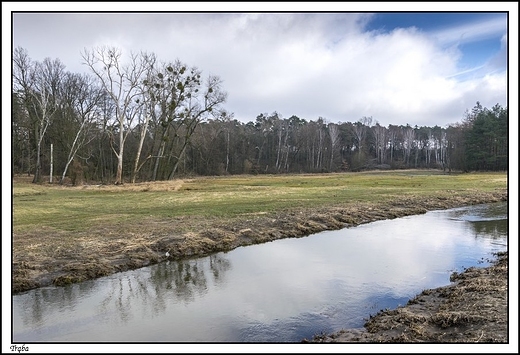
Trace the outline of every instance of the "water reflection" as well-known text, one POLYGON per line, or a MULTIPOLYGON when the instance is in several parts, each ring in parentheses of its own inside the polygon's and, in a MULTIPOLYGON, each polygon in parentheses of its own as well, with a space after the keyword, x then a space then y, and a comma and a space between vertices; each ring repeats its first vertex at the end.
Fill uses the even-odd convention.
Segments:
POLYGON ((504 237, 507 237, 508 233, 508 221, 504 219, 502 220, 494 221, 494 223, 490 223, 489 221, 474 221, 469 224, 475 233, 475 237, 483 238, 500 239, 504 237))
POLYGON ((508 203, 498 203, 496 204, 482 205, 472 206, 472 208, 461 208, 450 210, 451 218, 462 221, 468 221, 467 225, 472 229, 476 238, 501 239, 508 236, 508 203))
POLYGON ((24 295, 14 297, 15 300, 19 298, 20 306, 24 311, 21 315, 24 324, 28 324, 43 325, 48 320, 48 316, 53 310, 57 303, 63 312, 74 312, 76 304, 81 297, 88 295, 93 292, 92 286, 92 282, 86 282, 77 284, 72 287, 65 287, 61 288, 47 287, 42 288, 30 292, 31 298, 24 295))
MULTIPOLYGON (((14 314, 15 320, 13 326, 15 335, 18 329, 22 330, 19 336, 24 337, 23 333, 35 331, 32 335, 34 341, 44 341, 49 340, 47 332, 49 323, 58 322, 69 325, 76 319, 90 315, 91 319, 106 324, 131 324, 147 318, 151 319, 166 314, 174 299, 176 303, 189 303, 204 296, 208 291, 208 284, 212 283, 217 285, 223 282, 226 272, 232 266, 225 254, 217 254, 206 258, 161 263, 141 270, 124 272, 103 278, 58 288, 50 287, 34 290, 13 297, 13 305, 17 311, 14 314)), ((67 330, 61 335, 67 340, 72 333, 67 330)))
POLYGON ((345 327, 361 327, 368 316, 382 309, 404 304, 422 290, 448 284, 451 271, 475 265, 492 252, 507 249, 507 203, 490 209, 478 206, 372 223, 345 230, 326 232, 304 238, 280 240, 260 245, 238 248, 228 253, 220 253, 204 258, 164 263, 66 287, 35 290, 13 297, 13 339, 17 342, 42 341, 72 341, 249 342, 297 342, 320 332, 329 332, 345 327))
POLYGON ((487 221, 504 220, 508 218, 508 203, 496 203, 494 204, 489 204, 477 205, 469 207, 465 207, 452 209, 448 211, 443 211, 444 213, 448 213, 450 216, 452 218, 465 221, 487 221))
POLYGON ((130 320, 135 309, 135 304, 140 303, 145 314, 157 316, 164 313, 167 309, 170 300, 175 299, 177 303, 191 303, 197 298, 203 297, 208 291, 208 282, 219 282, 224 276, 225 271, 230 268, 231 264, 222 253, 207 258, 161 263, 147 269, 147 272, 138 273, 134 272, 123 273, 117 278, 109 278, 108 283, 101 287, 108 291, 100 305, 99 313, 106 314, 114 308, 121 321, 125 322, 130 320))

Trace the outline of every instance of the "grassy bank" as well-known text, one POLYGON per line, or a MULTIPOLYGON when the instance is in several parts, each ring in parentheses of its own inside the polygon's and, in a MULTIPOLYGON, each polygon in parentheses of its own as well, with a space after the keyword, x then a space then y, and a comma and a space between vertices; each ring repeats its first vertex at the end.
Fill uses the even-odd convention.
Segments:
POLYGON ((13 293, 53 283, 59 285, 101 276, 115 272, 143 266, 163 260, 167 249, 174 258, 206 255, 210 253, 286 237, 299 237, 323 230, 340 228, 379 219, 391 218, 469 204, 498 201, 507 198, 507 173, 444 174, 440 171, 422 170, 309 175, 268 175, 195 178, 162 182, 131 184, 120 186, 88 185, 76 187, 45 184, 39 185, 31 184, 29 179, 16 177, 13 182, 13 293))
POLYGON ((434 171, 404 171, 398 172, 354 173, 321 175, 261 176, 200 178, 167 182, 128 184, 121 186, 101 186, 63 187, 56 185, 36 185, 15 180, 13 191, 13 225, 15 233, 47 227, 71 232, 88 230, 92 225, 121 223, 150 217, 165 218, 184 216, 197 216, 231 218, 241 215, 275 212, 292 208, 308 208, 364 202, 377 203, 408 195, 421 196, 448 197, 455 192, 490 191, 506 187, 507 178, 505 174, 499 173, 447 175, 434 171))

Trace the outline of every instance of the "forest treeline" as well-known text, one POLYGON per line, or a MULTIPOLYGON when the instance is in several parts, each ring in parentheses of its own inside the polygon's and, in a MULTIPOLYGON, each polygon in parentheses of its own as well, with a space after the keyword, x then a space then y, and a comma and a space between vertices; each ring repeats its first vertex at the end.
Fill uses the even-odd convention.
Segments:
POLYGON ((202 71, 179 61, 161 62, 152 54, 142 52, 125 58, 118 48, 98 47, 80 54, 88 70, 87 74, 69 73, 59 59, 45 59, 41 62, 33 61, 25 49, 18 47, 13 52, 12 103, 12 174, 33 174, 33 182, 43 182, 43 176, 52 176, 52 182, 79 184, 85 181, 120 184, 126 182, 168 180, 179 176, 198 175, 300 173, 354 171, 369 169, 430 168, 464 171, 485 170, 503 171, 508 169, 508 110, 497 104, 491 108, 482 107, 478 101, 471 111, 467 109, 461 122, 444 127, 390 125, 385 127, 368 115, 353 122, 332 123, 321 117, 311 121, 294 115, 286 118, 277 112, 260 114, 252 121, 245 123, 239 121, 224 108, 227 96, 217 75, 203 76, 202 71))

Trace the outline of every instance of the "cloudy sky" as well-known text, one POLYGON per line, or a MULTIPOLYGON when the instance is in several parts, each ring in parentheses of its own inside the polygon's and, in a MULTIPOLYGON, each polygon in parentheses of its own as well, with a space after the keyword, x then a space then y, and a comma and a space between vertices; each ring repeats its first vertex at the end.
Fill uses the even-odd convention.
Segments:
MULTIPOLYGON (((276 112, 287 118, 293 115, 309 120, 315 120, 320 116, 331 122, 354 122, 364 116, 372 116, 379 124, 444 125, 462 121, 465 109, 471 109, 478 100, 484 107, 491 107, 497 103, 507 107, 508 84, 507 78, 508 12, 489 12, 508 10, 507 6, 488 6, 485 13, 376 12, 367 5, 355 7, 331 8, 331 12, 312 12, 294 6, 293 12, 238 11, 230 7, 220 12, 166 12, 142 13, 142 9, 164 11, 164 7, 139 6, 132 3, 116 8, 134 11, 125 13, 77 12, 91 10, 100 11, 115 10, 97 5, 74 5, 75 12, 61 13, 32 13, 15 11, 48 11, 54 8, 37 4, 32 7, 14 2, 12 18, 12 46, 26 48, 31 59, 40 61, 47 57, 60 59, 69 71, 82 72, 88 70, 82 64, 81 51, 103 45, 116 46, 128 54, 132 51, 154 52, 159 60, 167 62, 178 59, 209 74, 219 75, 228 94, 225 108, 242 122, 254 121, 259 114, 276 112)), ((193 9, 180 7, 176 10, 206 11, 199 6, 193 9)), ((465 10, 478 10, 478 5, 468 3, 465 10)), ((382 9, 388 11, 399 7, 394 5, 382 9)), ((70 9, 65 6, 55 9, 61 11, 70 9)), ((454 11, 445 5, 443 10, 454 11)), ((279 9, 287 11, 287 5, 279 9)))

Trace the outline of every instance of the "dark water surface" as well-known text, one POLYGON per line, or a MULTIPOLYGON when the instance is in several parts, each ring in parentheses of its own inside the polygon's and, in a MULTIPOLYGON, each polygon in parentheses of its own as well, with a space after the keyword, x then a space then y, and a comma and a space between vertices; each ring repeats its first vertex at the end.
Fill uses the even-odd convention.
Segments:
POLYGON ((491 253, 507 250, 508 223, 507 216, 507 202, 431 212, 421 215, 375 222, 343 230, 324 232, 303 238, 278 240, 264 244, 244 247, 207 257, 176 262, 167 262, 65 287, 47 287, 13 296, 13 342, 297 342, 322 332, 329 333, 344 328, 362 327, 366 318, 382 309, 403 305, 422 290, 447 285, 451 273, 472 266, 487 266, 494 257, 491 253))

